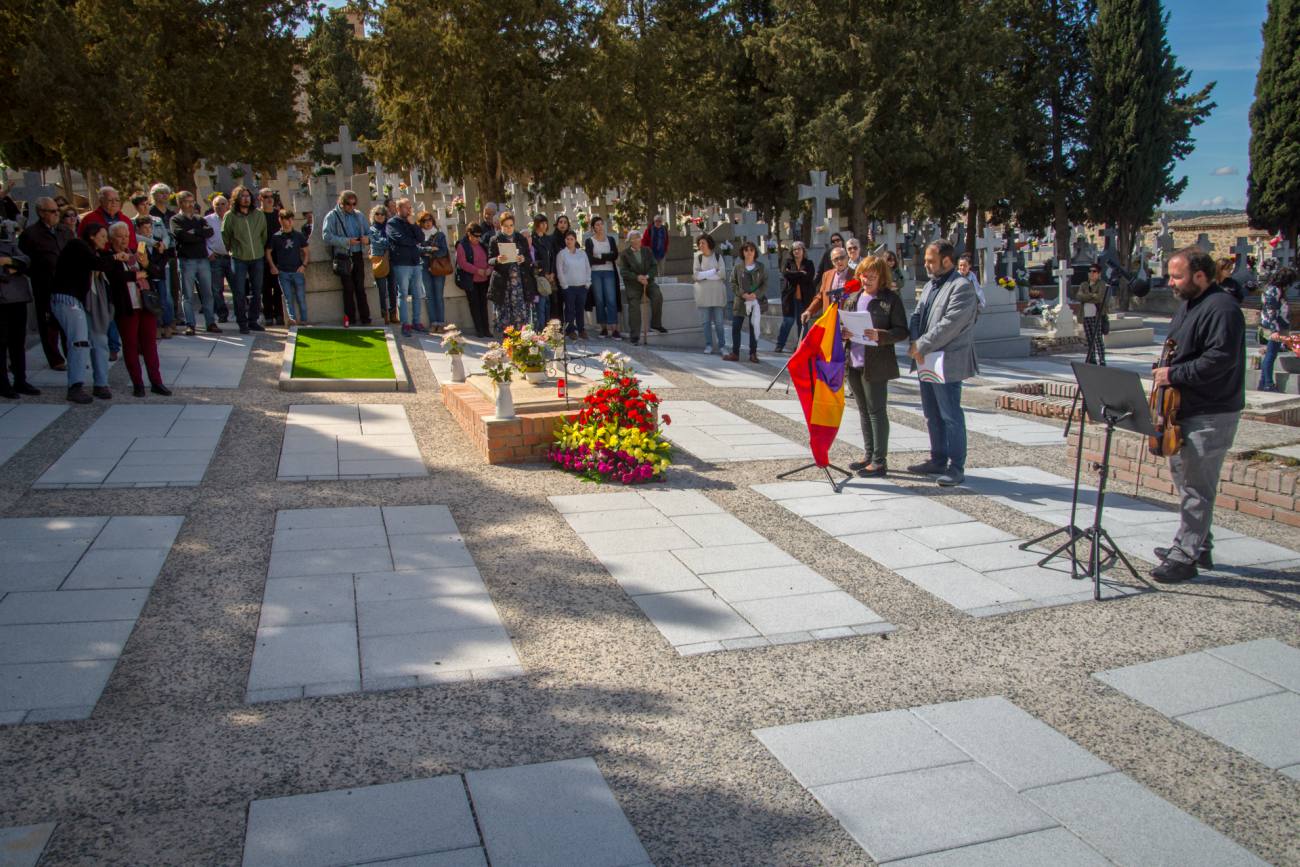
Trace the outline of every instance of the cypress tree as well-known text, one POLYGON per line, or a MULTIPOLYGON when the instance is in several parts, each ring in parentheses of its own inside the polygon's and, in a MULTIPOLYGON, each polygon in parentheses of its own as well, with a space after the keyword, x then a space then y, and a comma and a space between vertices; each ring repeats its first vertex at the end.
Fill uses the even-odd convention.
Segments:
POLYGON ((378 120, 374 106, 374 97, 363 76, 359 48, 349 13, 358 14, 350 8, 337 8, 317 12, 313 17, 313 28, 306 42, 304 87, 310 118, 307 124, 310 157, 318 161, 330 161, 323 149, 325 142, 333 141, 341 124, 347 124, 353 139, 372 139, 378 135, 378 120))
POLYGON ((1263 30, 1264 46, 1250 118, 1251 132, 1247 203, 1248 215, 1253 226, 1283 232, 1294 248, 1300 223, 1300 144, 1296 137, 1300 124, 1300 17, 1300 0, 1270 0, 1263 30))
POLYGON ((1184 92, 1191 76, 1175 59, 1166 40, 1167 17, 1159 0, 1099 0, 1088 47, 1092 68, 1087 128, 1087 152, 1082 161, 1088 210, 1094 221, 1103 221, 1118 230, 1118 253, 1127 266, 1135 233, 1153 217, 1155 208, 1163 201, 1177 198, 1187 185, 1187 177, 1174 178, 1175 162, 1193 150, 1191 132, 1215 106, 1209 99, 1214 82, 1194 93, 1184 92))

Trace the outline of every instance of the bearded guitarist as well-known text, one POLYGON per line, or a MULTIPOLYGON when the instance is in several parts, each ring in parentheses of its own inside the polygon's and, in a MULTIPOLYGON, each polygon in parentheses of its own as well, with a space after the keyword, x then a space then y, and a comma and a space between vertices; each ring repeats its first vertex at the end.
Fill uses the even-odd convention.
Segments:
POLYGON ((1236 300, 1216 283, 1215 260, 1195 246, 1177 252, 1168 261, 1169 285, 1182 303, 1172 319, 1169 338, 1176 344, 1168 365, 1153 370, 1153 385, 1176 387, 1182 396, 1178 419, 1184 437, 1181 449, 1169 458, 1171 475, 1181 499, 1180 526, 1170 548, 1155 548, 1160 564, 1150 574, 1159 583, 1177 583, 1197 576, 1197 567, 1213 568, 1211 524, 1220 471, 1236 433, 1245 397, 1244 317, 1236 300))

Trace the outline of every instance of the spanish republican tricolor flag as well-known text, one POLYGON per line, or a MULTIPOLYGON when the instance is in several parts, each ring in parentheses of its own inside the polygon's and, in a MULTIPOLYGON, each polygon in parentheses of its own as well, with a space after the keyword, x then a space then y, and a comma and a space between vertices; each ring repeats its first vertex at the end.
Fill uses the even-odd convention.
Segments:
POLYGON ((839 429, 845 404, 844 381, 846 358, 839 320, 839 304, 833 304, 811 325, 789 362, 788 368, 808 425, 811 452, 817 466, 824 467, 829 464, 829 449, 839 429))

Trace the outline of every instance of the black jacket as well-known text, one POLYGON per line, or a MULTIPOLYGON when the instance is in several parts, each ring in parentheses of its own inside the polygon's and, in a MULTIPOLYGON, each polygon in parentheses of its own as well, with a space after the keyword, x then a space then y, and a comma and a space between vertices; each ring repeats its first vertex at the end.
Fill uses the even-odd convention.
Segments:
POLYGON ((188 260, 207 259, 207 239, 213 236, 214 230, 201 215, 196 212, 188 217, 180 213, 175 214, 170 221, 170 229, 176 240, 176 248, 179 258, 188 260))
POLYGON ((796 266, 792 255, 786 262, 782 270, 783 281, 781 295, 783 316, 798 316, 807 305, 814 293, 813 285, 814 267, 810 260, 805 256, 801 266, 796 266))
POLYGON ((95 271, 105 272, 112 266, 117 264, 108 250, 96 251, 87 243, 79 239, 73 239, 62 249, 57 262, 53 284, 53 293, 68 295, 77 299, 84 307, 89 292, 91 275, 95 271))
POLYGON ((1198 297, 1182 304, 1175 314, 1170 326, 1169 337, 1175 341, 1175 350, 1170 361, 1170 381, 1181 393, 1180 418, 1241 411, 1244 407, 1245 382, 1244 317, 1237 301, 1217 284, 1213 284, 1198 297))
POLYGON ((27 227, 21 234, 18 241, 20 250, 30 258, 29 276, 36 294, 50 293, 53 284, 56 266, 61 252, 74 239, 71 231, 61 222, 52 229, 43 223, 38 221, 27 227))
MULTIPOLYGON (((531 251, 527 240, 522 233, 515 231, 510 236, 500 231, 493 235, 487 247, 489 261, 499 257, 499 246, 504 243, 513 243, 524 259, 524 263, 518 263, 524 290, 524 299, 526 303, 534 303, 538 296, 536 276, 531 251)), ((497 263, 492 265, 493 271, 489 286, 489 297, 498 305, 504 300, 511 269, 516 263, 497 263)))
MULTIPOLYGON (((868 304, 867 310, 871 315, 872 327, 880 332, 879 347, 864 347, 864 366, 867 381, 875 382, 898 378, 900 373, 894 344, 907 339, 909 335, 908 319, 902 298, 896 291, 886 289, 880 291, 868 304)), ((856 310, 860 293, 852 293, 844 297, 841 309, 848 311, 856 310)), ((846 358, 848 353, 846 341, 846 358)))

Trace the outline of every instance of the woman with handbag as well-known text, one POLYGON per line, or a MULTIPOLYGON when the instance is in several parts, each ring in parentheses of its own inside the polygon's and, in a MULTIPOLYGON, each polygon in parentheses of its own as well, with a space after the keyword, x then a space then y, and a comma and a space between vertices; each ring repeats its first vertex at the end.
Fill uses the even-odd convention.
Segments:
POLYGON ((443 333, 446 324, 445 301, 445 278, 452 271, 446 235, 438 227, 435 215, 428 211, 421 211, 417 218, 417 224, 422 232, 423 242, 421 250, 422 276, 430 325, 429 330, 433 333, 443 333))
POLYGON ((113 317, 123 341, 123 359, 133 384, 133 396, 145 397, 140 359, 143 355, 153 394, 168 396, 172 393, 163 383, 157 348, 157 317, 163 311, 158 291, 150 288, 146 274, 147 258, 131 250, 128 226, 116 222, 109 229, 110 247, 115 259, 112 267, 107 270, 109 296, 113 309, 113 317), (121 253, 128 253, 125 259, 120 258, 121 253))
POLYGON ((732 352, 722 357, 724 361, 738 361, 742 330, 747 320, 750 324, 749 361, 757 364, 758 319, 767 306, 766 290, 767 286, 767 277, 764 265, 757 260, 757 247, 747 240, 740 248, 742 260, 736 263, 731 273, 732 305, 732 352))
MULTIPOLYGON (((83 223, 80 236, 68 242, 60 253, 56 263, 51 296, 51 309, 65 338, 67 365, 67 400, 80 404, 92 403, 92 396, 84 391, 84 375, 88 362, 92 370, 94 398, 111 399, 112 395, 108 387, 109 356, 107 333, 110 316, 103 274, 115 265, 115 256, 108 251, 108 233, 104 223, 83 223), (98 327, 91 328, 91 312, 95 310, 98 327)), ((125 261, 126 253, 116 255, 117 261, 125 261)))
POLYGON ((322 229, 322 238, 331 249, 331 268, 340 279, 343 296, 345 327, 358 322, 363 325, 371 325, 371 315, 366 291, 363 253, 370 245, 370 235, 366 216, 357 212, 358 196, 351 190, 344 190, 338 195, 337 204, 325 217, 322 229))
POLYGON ((387 209, 382 205, 376 205, 371 210, 368 232, 372 270, 376 285, 383 317, 386 324, 398 323, 396 288, 391 278, 391 266, 389 252, 389 244, 385 232, 388 215, 387 209))
POLYGON ((781 294, 783 320, 778 335, 776 349, 778 353, 784 352, 786 343, 792 328, 795 328, 795 343, 798 344, 803 331, 800 319, 803 312, 812 297, 814 272, 812 262, 808 259, 805 245, 800 241, 795 241, 792 252, 783 269, 783 282, 781 294))
POLYGON ((468 228, 466 236, 456 246, 456 274, 457 284, 466 294, 474 326, 476 336, 480 338, 491 337, 487 307, 487 297, 493 269, 488 265, 488 253, 482 244, 482 225, 473 222, 468 228))
POLYGON ((530 311, 538 296, 536 279, 527 241, 522 234, 516 231, 513 213, 505 210, 499 217, 499 230, 493 235, 488 248, 488 262, 493 268, 489 293, 496 308, 496 333, 501 336, 509 328, 521 328, 531 320, 530 311), (502 245, 514 245, 514 259, 503 254, 502 245))

